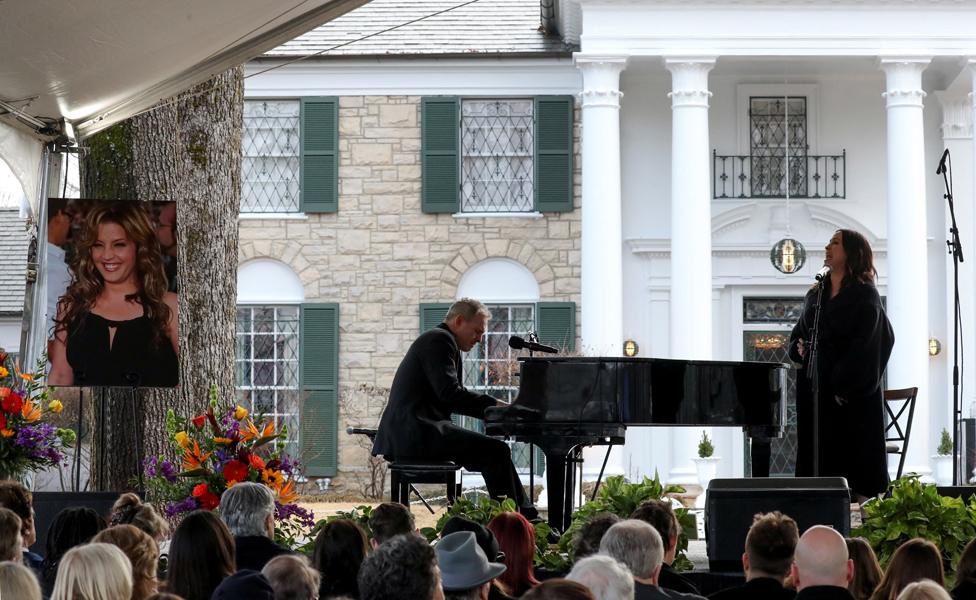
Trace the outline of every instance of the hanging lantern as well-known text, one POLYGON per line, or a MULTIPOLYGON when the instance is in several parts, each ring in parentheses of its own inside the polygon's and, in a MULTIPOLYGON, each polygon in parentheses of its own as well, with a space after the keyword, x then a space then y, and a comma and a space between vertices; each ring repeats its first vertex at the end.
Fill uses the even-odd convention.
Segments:
POLYGON ((795 273, 804 265, 806 258, 806 252, 804 246, 797 240, 790 238, 784 238, 775 244, 772 248, 770 254, 770 259, 773 266, 782 273, 789 274, 795 273))

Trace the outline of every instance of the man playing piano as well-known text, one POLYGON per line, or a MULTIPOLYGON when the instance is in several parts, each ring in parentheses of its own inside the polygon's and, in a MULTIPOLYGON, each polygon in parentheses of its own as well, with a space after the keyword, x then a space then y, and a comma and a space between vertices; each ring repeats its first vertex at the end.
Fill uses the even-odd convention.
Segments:
POLYGON ((454 425, 451 420, 451 413, 483 418, 485 409, 503 403, 488 395, 471 392, 463 386, 461 353, 471 350, 483 337, 491 314, 481 302, 463 297, 452 305, 443 323, 419 336, 413 343, 397 369, 392 386, 389 401, 380 421, 372 451, 372 455, 383 455, 387 461, 434 460, 452 460, 468 470, 481 472, 490 495, 494 498, 508 497, 513 499, 527 517, 535 518, 538 512, 529 504, 511 458, 509 447, 505 442, 454 425))

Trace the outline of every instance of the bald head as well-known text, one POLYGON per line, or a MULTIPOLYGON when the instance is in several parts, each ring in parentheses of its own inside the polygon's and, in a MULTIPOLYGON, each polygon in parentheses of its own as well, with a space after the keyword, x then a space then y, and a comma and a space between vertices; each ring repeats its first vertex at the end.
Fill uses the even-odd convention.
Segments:
POLYGON ((846 588, 853 572, 853 564, 850 560, 844 538, 835 530, 825 526, 818 525, 810 528, 801 536, 796 547, 792 569, 792 575, 798 591, 810 586, 834 586, 846 588))

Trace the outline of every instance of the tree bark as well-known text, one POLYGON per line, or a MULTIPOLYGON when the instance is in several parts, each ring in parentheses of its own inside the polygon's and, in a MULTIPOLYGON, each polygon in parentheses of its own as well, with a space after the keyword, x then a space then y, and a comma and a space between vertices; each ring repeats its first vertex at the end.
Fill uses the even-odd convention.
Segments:
POLYGON ((120 490, 129 488, 144 456, 174 453, 171 441, 166 438, 165 418, 168 408, 183 416, 197 415, 206 408, 210 386, 215 385, 222 404, 234 402, 234 379, 237 258, 243 104, 243 68, 236 67, 144 113, 89 138, 84 145, 92 148, 82 162, 82 197, 147 201, 170 200, 177 201, 179 317, 179 386, 174 389, 150 389, 139 391, 136 403, 128 390, 113 389, 105 393, 93 455, 92 476, 95 489, 120 490), (141 437, 142 448, 135 447, 141 437))

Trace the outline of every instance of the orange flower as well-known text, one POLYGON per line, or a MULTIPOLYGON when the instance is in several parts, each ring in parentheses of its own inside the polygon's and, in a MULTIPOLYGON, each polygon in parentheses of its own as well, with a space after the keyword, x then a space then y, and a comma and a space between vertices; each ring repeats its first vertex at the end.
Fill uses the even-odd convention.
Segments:
POLYGON ((8 376, 9 372, 5 367, 1 366, 0 367, 0 378, 4 378, 8 376))
POLYGON ((271 469, 262 469, 262 479, 267 485, 276 489, 280 488, 284 480, 282 473, 279 471, 271 469))
POLYGON ((0 429, 0 435, 2 435, 2 437, 9 438, 14 436, 15 432, 14 431, 10 429, 4 428, 5 429, 0 429))
POLYGON ((33 381, 33 375, 32 375, 28 373, 23 373, 25 374, 20 374, 20 376, 25 382, 29 382, 33 381))
POLYGON ((244 425, 244 426, 240 428, 240 435, 242 441, 248 441, 260 437, 260 433, 256 427, 251 419, 248 419, 244 425))
POLYGON ((231 444, 233 441, 232 439, 223 437, 214 437, 213 439, 214 443, 220 444, 227 445, 231 444))
POLYGON ((257 470, 265 470, 266 466, 265 462, 257 455, 252 454, 248 456, 248 461, 251 466, 252 467, 257 470))
POLYGON ((294 503, 293 502, 297 499, 298 495, 294 490, 294 481, 290 479, 287 483, 277 489, 277 493, 279 501, 282 505, 294 503))
POLYGON ((37 420, 41 417, 41 411, 39 407, 31 402, 24 402, 21 412, 22 415, 27 422, 33 422, 37 420))
POLYGON ((202 463, 206 461, 211 455, 211 453, 202 454, 198 444, 195 440, 193 441, 193 450, 187 449, 184 455, 182 464, 184 471, 192 471, 203 468, 202 463))
POLYGON ((10 388, 6 387, 0 387, 0 399, 6 398, 10 393, 11 392, 10 388))

